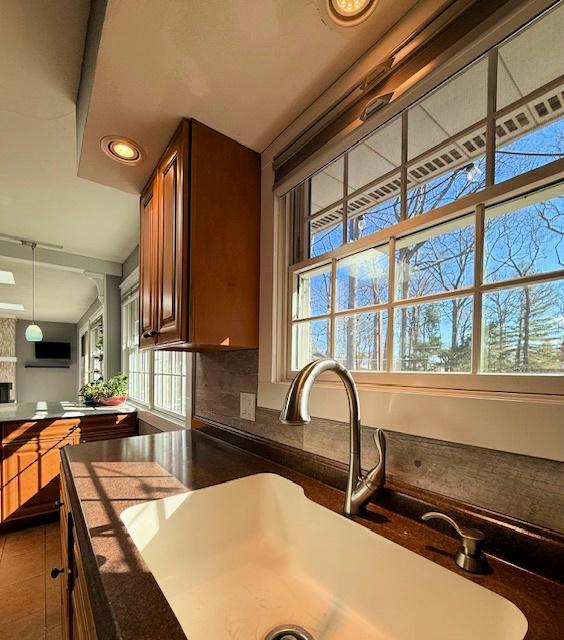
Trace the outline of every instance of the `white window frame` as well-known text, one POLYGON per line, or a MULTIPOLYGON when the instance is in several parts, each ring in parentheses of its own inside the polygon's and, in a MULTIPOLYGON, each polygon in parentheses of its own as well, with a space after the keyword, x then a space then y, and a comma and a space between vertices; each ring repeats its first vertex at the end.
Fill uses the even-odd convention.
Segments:
MULTIPOLYGON (((185 353, 186 358, 185 395, 186 415, 160 407, 155 406, 154 400, 155 396, 154 373, 154 350, 149 350, 149 369, 148 402, 146 403, 133 398, 128 398, 128 402, 135 406, 156 416, 172 422, 180 426, 185 427, 190 424, 192 409, 192 379, 191 375, 192 365, 191 354, 185 353)), ((129 318, 125 307, 132 302, 139 299, 138 285, 139 281, 139 272, 138 267, 120 286, 122 293, 121 310, 122 326, 121 359, 123 372, 128 375, 128 351, 125 347, 126 323, 129 318)))
POLYGON ((89 372, 89 324, 88 322, 79 328, 78 334, 79 364, 79 389, 88 382, 87 375, 89 372), (82 341, 83 335, 85 338, 86 351, 84 351, 82 347, 82 341))
MULTIPOLYGON (((80 387, 86 384, 93 379, 94 358, 92 344, 94 331, 98 321, 103 320, 103 309, 101 305, 78 330, 79 368, 79 375, 80 387), (86 335, 86 351, 84 352, 82 348, 82 336, 86 335), (83 358, 85 358, 86 364, 85 369, 83 358)), ((105 362, 102 360, 101 374, 103 375, 105 362)))
MULTIPOLYGON (((102 336, 107 329, 104 325, 104 317, 103 308, 101 308, 93 314, 89 320, 88 344, 89 356, 89 372, 91 379, 93 379, 95 363, 95 349, 93 344, 96 328, 101 321, 102 323, 102 336)), ((104 377, 106 364, 104 360, 104 343, 102 343, 102 359, 98 374, 100 378, 104 377)))
MULTIPOLYGON (((128 309, 129 306, 139 300, 139 293, 137 289, 127 297, 122 299, 121 306, 122 332, 122 342, 121 346, 122 364, 122 371, 130 377, 129 366, 129 349, 127 342, 130 331, 129 323, 130 319, 128 309)), ((153 378, 152 363, 152 358, 149 356, 148 361, 149 369, 146 373, 148 374, 149 381, 147 393, 147 403, 141 400, 128 395, 128 401, 141 408, 150 409, 150 400, 152 396, 151 389, 151 383, 153 378)))
MULTIPOLYGON (((391 268, 389 274, 388 302, 374 307, 325 314, 333 326, 336 314, 347 314, 384 308, 388 309, 388 337, 393 332, 392 309, 410 302, 393 300, 395 292, 393 266, 394 246, 397 239, 468 214, 475 215, 476 235, 475 275, 473 286, 454 292, 450 291, 415 299, 418 302, 428 302, 467 294, 474 296, 473 313, 472 366, 471 373, 431 373, 390 371, 393 351, 393 338, 388 340, 388 370, 384 372, 353 372, 356 381, 367 386, 394 388, 415 388, 478 392, 496 392, 558 396, 564 396, 564 375, 496 374, 479 372, 481 319, 481 296, 487 291, 520 284, 527 284, 564 278, 564 270, 484 285, 481 280, 484 214, 486 208, 523 197, 542 188, 564 181, 564 159, 560 159, 495 185, 493 170, 495 163, 495 125, 497 120, 531 99, 562 83, 562 76, 541 87, 498 110, 495 109, 496 81, 491 81, 497 65, 497 48, 501 42, 488 55, 488 96, 486 117, 468 127, 465 131, 485 126, 487 138, 486 156, 488 161, 485 188, 453 202, 413 218, 406 218, 405 212, 400 222, 370 235, 313 258, 308 258, 292 264, 291 257, 294 247, 291 195, 279 197, 277 204, 280 214, 279 249, 284 270, 283 281, 279 282, 280 290, 286 292, 281 308, 282 330, 275 354, 276 379, 283 382, 291 380, 298 372, 291 368, 292 356, 292 301, 298 274, 323 265, 334 265, 338 259, 358 253, 365 249, 388 244, 391 268)), ((418 158, 408 159, 404 149, 400 171, 405 175, 418 158)), ((334 208, 336 202, 306 218, 306 222, 334 208)), ((399 115, 395 112, 386 120, 380 122, 368 135, 399 115)), ((430 92, 427 88, 414 98, 410 105, 430 92)), ((356 194, 347 194, 345 183, 343 201, 356 194)), ((343 229, 346 229, 346 208, 344 207, 343 229)), ((401 188, 405 197, 407 189, 405 180, 401 188)), ((348 151, 344 152, 346 174, 348 151)), ((433 150, 426 150, 420 157, 427 156, 433 150)), ((356 192, 364 191, 370 185, 366 185, 356 192)), ((336 160, 340 156, 334 156, 327 164, 336 160)), ((463 71, 468 65, 464 65, 458 71, 463 71)), ((322 380, 331 380, 327 374, 322 380)), ((330 331, 329 344, 333 343, 330 331)), ((335 295, 333 276, 333 300, 335 295)), ((380 182, 384 176, 373 182, 380 182)))
MULTIPOLYGON (((386 372, 352 371, 355 381, 366 384, 478 391, 493 391, 564 395, 564 375, 506 374, 479 373, 482 293, 515 286, 564 279, 564 269, 547 273, 534 274, 526 277, 483 284, 481 275, 484 222, 484 212, 487 207, 515 200, 515 208, 531 194, 552 184, 564 182, 564 160, 559 160, 560 170, 557 174, 542 167, 458 201, 412 219, 406 220, 316 258, 309 259, 288 267, 286 313, 285 380, 291 380, 298 372, 289 365, 292 361, 292 327, 299 322, 308 322, 312 318, 292 319, 292 300, 297 292, 298 275, 317 267, 328 266, 332 268, 332 300, 335 300, 335 279, 334 274, 338 259, 357 254, 369 248, 389 246, 388 302, 358 309, 339 311, 334 310, 313 319, 327 318, 331 324, 330 337, 334 332, 334 321, 337 316, 385 309, 388 313, 388 367, 386 372), (391 370, 393 347, 393 309, 411 304, 436 301, 465 295, 473 296, 473 311, 472 368, 470 373, 424 373, 395 371, 391 370), (395 300, 395 285, 394 260, 396 240, 414 233, 469 214, 475 216, 476 236, 475 269, 474 283, 469 287, 401 300, 395 300), (481 200, 473 205, 467 206, 462 200, 481 200), (535 172, 537 180, 531 182, 526 178, 535 172)), ((333 357, 331 336, 329 357, 333 357)))

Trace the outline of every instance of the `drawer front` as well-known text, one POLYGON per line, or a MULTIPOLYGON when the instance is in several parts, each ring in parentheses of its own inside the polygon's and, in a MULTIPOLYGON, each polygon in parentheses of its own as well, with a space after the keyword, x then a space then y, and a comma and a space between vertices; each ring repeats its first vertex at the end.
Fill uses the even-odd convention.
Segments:
POLYGON ((71 418, 69 419, 58 419, 34 420, 15 422, 10 422, 2 424, 2 443, 7 444, 21 440, 25 442, 29 442, 36 439, 68 437, 80 426, 81 418, 71 418))
POLYGON ((81 429, 94 429, 104 427, 122 426, 129 425, 135 425, 137 421, 136 415, 134 412, 129 414, 112 414, 96 416, 90 416, 86 418, 83 418, 80 424, 81 429))
POLYGON ((2 427, 2 444, 8 444, 19 441, 29 442, 40 439, 49 438, 71 437, 90 432, 104 430, 106 431, 118 427, 135 429, 137 423, 136 414, 109 414, 103 415, 61 419, 55 419, 35 420, 5 423, 2 427))
POLYGON ((134 426, 115 426, 111 428, 85 429, 80 431, 80 442, 82 443, 113 439, 129 437, 137 434, 137 430, 134 426))
POLYGON ((137 431, 137 421, 136 414, 122 414, 110 416, 101 416, 94 419, 89 419, 82 422, 79 427, 80 442, 89 442, 117 438, 121 438, 136 435, 137 431))

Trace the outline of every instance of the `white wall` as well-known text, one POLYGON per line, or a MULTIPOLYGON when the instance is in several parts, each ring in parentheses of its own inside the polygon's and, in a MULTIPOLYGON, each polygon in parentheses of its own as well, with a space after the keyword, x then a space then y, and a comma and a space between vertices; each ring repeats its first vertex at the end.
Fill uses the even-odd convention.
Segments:
POLYGON ((25 341, 25 330, 30 321, 18 320, 16 324, 16 355, 18 359, 16 373, 16 385, 17 395, 16 399, 18 403, 27 402, 45 401, 76 400, 78 391, 77 344, 77 329, 76 324, 52 322, 38 322, 43 332, 45 341, 62 341, 71 343, 71 362, 69 368, 26 368, 24 364, 35 361, 35 344, 25 341))

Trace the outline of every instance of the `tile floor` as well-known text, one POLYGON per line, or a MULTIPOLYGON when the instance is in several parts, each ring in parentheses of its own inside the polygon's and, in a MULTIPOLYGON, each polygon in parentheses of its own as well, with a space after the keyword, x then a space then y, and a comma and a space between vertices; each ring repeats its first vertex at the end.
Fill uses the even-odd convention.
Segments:
POLYGON ((59 526, 57 522, 51 522, 46 524, 27 528, 21 530, 0 535, 0 640, 61 640, 60 582, 51 578, 50 572, 53 567, 60 567, 60 549, 59 526))

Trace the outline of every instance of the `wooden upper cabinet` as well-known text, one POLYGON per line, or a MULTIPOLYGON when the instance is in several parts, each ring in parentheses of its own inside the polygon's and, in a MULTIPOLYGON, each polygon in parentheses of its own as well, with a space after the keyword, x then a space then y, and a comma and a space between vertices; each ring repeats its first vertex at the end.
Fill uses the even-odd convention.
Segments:
POLYGON ((256 348, 258 344, 258 323, 260 216, 260 155, 195 120, 184 120, 170 142, 141 198, 140 260, 141 264, 140 299, 141 308, 140 343, 142 347, 205 350, 240 348, 256 348), (153 282, 146 274, 156 269, 156 276, 153 282))
POLYGON ((155 185, 155 179, 151 179, 141 197, 140 224, 140 248, 139 252, 140 274, 140 315, 140 321, 139 325, 140 331, 140 343, 142 347, 152 345, 156 334, 156 316, 155 297, 157 277, 157 269, 156 254, 159 219, 155 185))
POLYGON ((167 149, 157 168, 156 180, 159 197, 160 215, 157 248, 157 259, 158 263, 157 274, 156 308, 157 318, 155 339, 158 344, 177 344, 185 341, 187 311, 183 299, 183 292, 186 287, 186 268, 188 248, 188 227, 187 200, 184 195, 187 158, 186 150, 189 137, 189 126, 183 122, 167 149))

